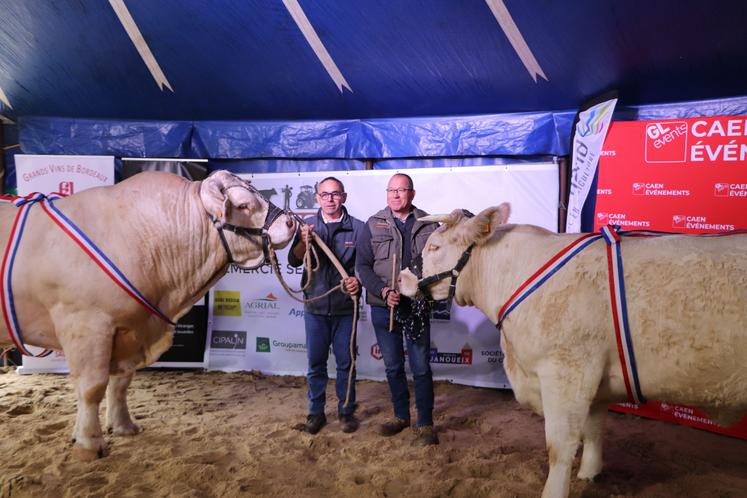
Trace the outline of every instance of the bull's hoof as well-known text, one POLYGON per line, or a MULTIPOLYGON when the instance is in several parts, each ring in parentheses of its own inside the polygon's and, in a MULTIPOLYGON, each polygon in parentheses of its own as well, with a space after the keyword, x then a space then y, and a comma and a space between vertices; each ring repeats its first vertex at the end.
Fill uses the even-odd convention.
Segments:
POLYGON ((142 432, 141 427, 134 423, 130 422, 131 423, 121 425, 116 427, 110 426, 107 429, 108 433, 118 436, 132 436, 142 432))
POLYGON ((106 453, 103 448, 95 449, 90 449, 74 446, 72 452, 74 457, 79 461, 87 462, 96 460, 96 459, 104 457, 106 453))

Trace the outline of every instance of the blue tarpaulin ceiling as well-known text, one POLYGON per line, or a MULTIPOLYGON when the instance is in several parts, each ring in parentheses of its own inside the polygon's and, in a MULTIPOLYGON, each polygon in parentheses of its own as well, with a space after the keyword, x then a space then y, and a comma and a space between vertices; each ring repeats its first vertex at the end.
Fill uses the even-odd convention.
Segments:
POLYGON ((619 92, 620 106, 650 114, 683 115, 694 112, 744 113, 745 99, 737 98, 714 104, 657 106, 669 102, 730 98, 747 94, 747 11, 741 1, 607 1, 433 0, 423 1, 199 0, 0 0, 0 114, 17 122, 24 153, 109 153, 117 155, 230 158, 277 157, 394 157, 535 154, 566 154, 573 112, 587 99, 612 88, 619 92))

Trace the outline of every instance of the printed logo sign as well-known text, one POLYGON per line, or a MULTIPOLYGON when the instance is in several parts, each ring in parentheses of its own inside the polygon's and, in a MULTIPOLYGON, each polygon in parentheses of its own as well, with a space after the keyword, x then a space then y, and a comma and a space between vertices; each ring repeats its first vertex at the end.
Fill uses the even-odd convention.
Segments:
POLYGON ((256 352, 261 353, 271 353, 270 339, 266 337, 256 337, 256 352))
POLYGON ((63 181, 59 183, 58 188, 58 192, 64 196, 69 196, 74 194, 74 183, 71 181, 63 181))
POLYGON ((241 316, 240 291, 234 291, 216 290, 214 293, 214 315, 225 316, 241 316))
POLYGON ((687 122, 681 121, 669 121, 665 122, 653 122, 646 125, 645 130, 646 137, 645 148, 645 162, 650 163, 673 162, 683 162, 687 159, 688 126, 687 122))
POLYGON ((371 357, 377 360, 382 360, 383 356, 379 347, 378 343, 376 343, 371 346, 370 353, 371 357))
POLYGON ((472 365, 473 351, 469 344, 465 344, 460 352, 439 352, 436 347, 431 347, 430 354, 430 363, 436 363, 454 364, 463 365, 472 365))
POLYGON ((271 292, 263 298, 255 299, 248 301, 244 304, 244 311, 248 317, 277 318, 279 316, 280 306, 278 302, 278 298, 271 292))
POLYGON ((211 349, 246 350, 246 331, 235 331, 213 330, 211 342, 211 349))
POLYGON ((747 183, 714 183, 714 196, 719 197, 747 197, 747 183))

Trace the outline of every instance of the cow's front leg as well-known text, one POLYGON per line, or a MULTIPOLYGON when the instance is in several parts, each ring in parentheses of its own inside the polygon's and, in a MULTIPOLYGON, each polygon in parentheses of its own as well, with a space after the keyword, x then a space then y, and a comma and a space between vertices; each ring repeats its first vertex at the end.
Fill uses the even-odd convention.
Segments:
POLYGON ((108 431, 116 435, 133 435, 140 432, 140 427, 133 422, 127 406, 127 391, 133 377, 135 371, 130 371, 121 375, 110 375, 107 393, 107 427, 108 431))
POLYGON ((542 494, 542 498, 562 498, 568 496, 572 464, 577 450, 590 408, 592 396, 583 384, 584 375, 580 372, 571 374, 566 369, 554 368, 540 375, 540 385, 545 423, 545 432, 549 461, 549 474, 542 494))
POLYGON ((602 471, 602 437, 604 422, 607 410, 607 404, 598 404, 592 406, 583 429, 583 449, 580 467, 577 477, 581 479, 591 480, 602 471))
MULTIPOLYGON (((77 414, 73 437, 74 445, 73 452, 76 457, 82 460, 91 460, 106 455, 106 445, 102 432, 99 416, 99 406, 105 395, 108 382, 111 357, 112 336, 104 331, 108 328, 79 325, 75 332, 64 336, 63 349, 69 366, 77 397, 77 414)), ((77 323, 85 323, 85 319, 79 319, 77 323)))

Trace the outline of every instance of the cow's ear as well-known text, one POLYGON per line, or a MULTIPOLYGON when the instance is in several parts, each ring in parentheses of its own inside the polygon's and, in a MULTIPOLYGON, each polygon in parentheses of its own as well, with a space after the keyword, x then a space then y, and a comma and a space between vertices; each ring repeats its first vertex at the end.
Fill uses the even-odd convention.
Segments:
POLYGON ((465 225, 467 232, 467 236, 470 241, 480 245, 484 243, 491 238, 496 229, 502 225, 506 224, 510 215, 510 206, 507 202, 500 205, 488 208, 484 210, 472 218, 468 219, 465 225))
POLYGON ((225 180, 222 175, 217 174, 213 174, 202 182, 200 189, 200 197, 205 209, 212 219, 216 222, 224 223, 225 221, 228 198, 225 192, 225 180))

